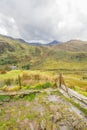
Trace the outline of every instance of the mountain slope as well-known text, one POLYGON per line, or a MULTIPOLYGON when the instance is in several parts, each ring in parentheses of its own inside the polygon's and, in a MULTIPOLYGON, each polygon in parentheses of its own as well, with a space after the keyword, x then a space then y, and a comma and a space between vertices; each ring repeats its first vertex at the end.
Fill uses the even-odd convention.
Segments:
POLYGON ((30 63, 28 64, 34 64, 34 62, 37 62, 44 54, 47 50, 45 49, 46 47, 39 46, 37 47, 38 46, 33 46, 26 43, 20 42, 20 41, 16 39, 17 40, 1 36, 0 37, 0 65, 6 65, 10 64, 15 65, 13 64, 21 65, 30 63))
POLYGON ((47 45, 51 46, 60 44, 62 42, 55 40, 46 44, 47 45))
POLYGON ((0 36, 0 67, 13 65, 17 65, 17 66, 21 67, 25 65, 30 64, 32 70, 33 69, 87 69, 87 42, 79 41, 75 40, 69 41, 65 43, 49 46, 37 46, 29 44, 18 39, 14 39, 7 37, 0 36))
POLYGON ((54 69, 52 70, 57 69, 73 69, 78 70, 76 69, 86 70, 87 68, 87 64, 86 66, 87 62, 87 42, 76 40, 71 40, 73 41, 69 41, 65 43, 55 45, 50 47, 51 48, 47 55, 46 54, 46 58, 43 60, 42 60, 41 64, 38 65, 37 68, 41 68, 42 65, 44 69, 54 69))
POLYGON ((58 45, 55 45, 55 49, 59 49, 67 51, 75 52, 79 51, 77 52, 85 52, 83 51, 87 52, 87 42, 85 41, 76 40, 72 40, 58 45))

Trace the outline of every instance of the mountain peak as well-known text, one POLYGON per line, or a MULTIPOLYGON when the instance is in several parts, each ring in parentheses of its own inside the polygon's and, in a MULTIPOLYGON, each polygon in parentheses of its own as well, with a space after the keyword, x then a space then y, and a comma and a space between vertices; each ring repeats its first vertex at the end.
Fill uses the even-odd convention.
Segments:
POLYGON ((47 45, 55 45, 61 43, 60 41, 54 40, 53 41, 48 43, 47 45))

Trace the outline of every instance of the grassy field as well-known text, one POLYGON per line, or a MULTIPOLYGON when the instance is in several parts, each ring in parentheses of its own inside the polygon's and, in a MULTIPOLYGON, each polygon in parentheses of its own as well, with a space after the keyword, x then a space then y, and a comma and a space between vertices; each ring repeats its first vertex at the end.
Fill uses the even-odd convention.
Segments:
POLYGON ((46 130, 51 130, 55 129, 59 130, 63 128, 70 129, 78 130, 78 129, 82 130, 86 130, 87 126, 87 123, 85 122, 85 118, 81 119, 76 112, 71 109, 71 105, 79 110, 83 113, 83 115, 87 116, 87 109, 82 107, 80 104, 71 99, 69 99, 65 97, 57 91, 55 92, 49 92, 50 88, 56 89, 55 88, 57 87, 59 74, 61 72, 63 75, 64 80, 66 85, 71 88, 80 93, 86 96, 87 96, 87 73, 84 71, 61 70, 50 71, 34 70, 33 70, 11 70, 13 71, 8 71, 3 74, 0 74, 0 89, 4 91, 5 92, 13 92, 29 90, 44 90, 44 89, 48 90, 48 91, 40 93, 32 93, 24 96, 20 95, 10 96, 1 96, 0 94, 0 115, 1 113, 0 120, 0 129, 3 130, 24 130, 22 129, 28 130, 32 130, 32 128, 37 130, 41 128, 48 129, 46 130), (21 87, 20 85, 21 82, 21 87), (71 103, 72 105, 69 104, 71 103), (63 126, 60 125, 62 124, 63 126))
POLYGON ((19 86, 18 76, 20 76, 21 84, 21 89, 34 89, 50 87, 56 87, 55 85, 55 81, 58 84, 59 73, 61 72, 63 75, 63 76, 66 86, 71 88, 86 96, 87 96, 87 73, 83 71, 68 71, 70 70, 66 71, 62 70, 63 71, 59 70, 53 71, 48 71, 32 70, 12 70, 14 71, 9 71, 4 74, 0 74, 1 89, 5 89, 10 88, 7 90, 11 90, 12 88, 12 91, 16 89, 15 88, 17 89, 18 86, 18 91, 20 87, 19 86))

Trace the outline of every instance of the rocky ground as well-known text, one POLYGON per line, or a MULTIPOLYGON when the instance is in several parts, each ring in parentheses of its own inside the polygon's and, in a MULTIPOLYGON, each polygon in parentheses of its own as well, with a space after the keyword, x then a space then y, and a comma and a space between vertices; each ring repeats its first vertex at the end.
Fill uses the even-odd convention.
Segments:
POLYGON ((33 94, 23 97, 24 98, 15 97, 8 102, 1 103, 0 108, 0 130, 87 130, 87 122, 86 118, 82 117, 79 116, 78 113, 75 113, 72 108, 72 105, 63 98, 62 97, 60 94, 53 92, 49 93, 43 92, 45 93, 33 94))

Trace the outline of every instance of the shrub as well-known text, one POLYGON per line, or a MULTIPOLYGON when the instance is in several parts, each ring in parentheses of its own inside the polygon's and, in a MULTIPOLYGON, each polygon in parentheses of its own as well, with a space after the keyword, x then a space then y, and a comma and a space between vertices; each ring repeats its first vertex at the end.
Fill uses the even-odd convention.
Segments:
POLYGON ((8 96, 0 95, 0 101, 6 101, 10 100, 10 96, 8 96))
POLYGON ((30 64, 25 64, 27 65, 22 66, 22 69, 29 70, 30 68, 30 64))
POLYGON ((11 70, 11 67, 7 65, 4 67, 4 70, 9 71, 11 70))
POLYGON ((2 87, 5 85, 4 80, 1 80, 0 83, 0 90, 2 90, 2 87))
POLYGON ((6 70, 0 70, 0 74, 6 74, 6 70))
POLYGON ((35 86, 37 87, 34 88, 39 89, 44 89, 49 88, 53 86, 52 83, 48 82, 47 82, 43 84, 39 84, 35 86))
POLYGON ((30 89, 30 86, 24 86, 23 89, 26 90, 30 89))
POLYGON ((6 91, 8 86, 6 85, 1 88, 3 89, 1 90, 6 91))
POLYGON ((25 100, 32 101, 35 99, 36 95, 35 93, 32 93, 24 97, 25 100))
POLYGON ((40 75, 39 74, 35 74, 34 77, 35 80, 40 80, 40 75))
POLYGON ((87 80, 87 77, 85 76, 82 77, 83 80, 87 80))
POLYGON ((15 101, 20 99, 20 96, 19 95, 15 95, 13 99, 15 101))
POLYGON ((22 75, 23 80, 28 80, 32 77, 26 72, 23 72, 23 77, 22 75))
POLYGON ((7 86, 10 86, 12 84, 13 80, 14 79, 5 79, 4 81, 7 86))

